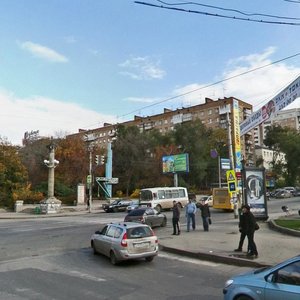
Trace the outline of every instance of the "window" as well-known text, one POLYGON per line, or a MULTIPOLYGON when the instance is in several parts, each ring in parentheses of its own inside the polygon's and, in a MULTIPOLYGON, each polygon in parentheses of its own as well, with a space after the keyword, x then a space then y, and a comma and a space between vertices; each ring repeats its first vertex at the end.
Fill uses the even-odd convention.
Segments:
POLYGON ((104 235, 105 235, 107 230, 108 226, 106 226, 101 230, 101 234, 104 235))
POLYGON ((158 199, 165 199, 166 195, 165 196, 165 191, 164 190, 160 190, 159 192, 158 190, 158 199))
POLYGON ((114 237, 115 235, 116 227, 112 226, 110 226, 106 234, 106 235, 110 237, 114 237))
POLYGON ((213 114, 212 113, 212 109, 209 109, 208 112, 209 115, 213 114))
POLYGON ((275 281, 278 283, 293 285, 300 285, 300 261, 299 261, 292 263, 279 270, 277 274, 275 274, 275 281))
POLYGON ((123 231, 121 228, 117 227, 115 231, 115 235, 114 236, 115 238, 119 238, 121 235, 123 231))
POLYGON ((150 228, 145 226, 146 227, 140 227, 132 228, 127 230, 127 234, 128 238, 132 239, 133 238, 139 238, 148 237, 152 236, 152 232, 150 228))

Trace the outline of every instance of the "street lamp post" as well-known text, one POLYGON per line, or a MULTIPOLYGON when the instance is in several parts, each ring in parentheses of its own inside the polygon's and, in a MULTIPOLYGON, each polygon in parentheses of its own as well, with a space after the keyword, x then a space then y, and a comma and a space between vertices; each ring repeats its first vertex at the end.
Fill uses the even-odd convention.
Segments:
POLYGON ((48 167, 48 198, 40 202, 41 208, 41 212, 44 213, 55 213, 59 211, 61 206, 61 201, 54 197, 54 185, 55 181, 54 170, 57 166, 59 163, 59 161, 55 159, 55 149, 56 147, 52 140, 51 142, 47 147, 49 150, 49 160, 44 160, 45 165, 48 167))

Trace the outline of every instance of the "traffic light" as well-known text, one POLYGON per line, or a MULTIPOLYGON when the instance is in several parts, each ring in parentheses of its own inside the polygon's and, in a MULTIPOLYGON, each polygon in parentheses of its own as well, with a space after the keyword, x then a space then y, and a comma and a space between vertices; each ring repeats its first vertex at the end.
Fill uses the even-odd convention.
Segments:
POLYGON ((100 164, 100 155, 96 155, 95 158, 95 164, 98 165, 100 164))

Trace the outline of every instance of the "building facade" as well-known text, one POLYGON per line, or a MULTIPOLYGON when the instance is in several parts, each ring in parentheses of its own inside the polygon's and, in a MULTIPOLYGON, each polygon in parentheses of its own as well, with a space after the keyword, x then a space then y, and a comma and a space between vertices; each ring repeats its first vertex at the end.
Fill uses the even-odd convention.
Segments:
POLYGON ((300 108, 295 108, 293 109, 283 110, 278 112, 273 118, 268 120, 260 125, 254 129, 254 141, 256 146, 260 146, 262 147, 264 146, 263 141, 265 139, 266 135, 266 131, 268 127, 275 125, 279 125, 282 127, 286 127, 297 130, 298 132, 300 129, 300 108))
MULTIPOLYGON (((233 97, 226 98, 215 100, 208 98, 205 99, 205 103, 180 109, 172 110, 165 108, 163 113, 150 116, 134 116, 133 120, 121 123, 124 126, 137 126, 141 132, 156 129, 163 134, 174 129, 175 125, 199 119, 207 128, 222 128, 230 132, 230 138, 232 150, 234 168, 239 169, 239 165, 242 158, 246 160, 249 165, 254 164, 254 142, 252 132, 240 137, 239 124, 249 116, 252 112, 252 105, 233 97)), ((107 144, 112 142, 116 137, 116 129, 118 124, 106 124, 102 127, 89 130, 79 130, 79 132, 68 136, 69 137, 76 135, 82 135, 86 142, 91 142, 101 147, 107 147, 107 144)))

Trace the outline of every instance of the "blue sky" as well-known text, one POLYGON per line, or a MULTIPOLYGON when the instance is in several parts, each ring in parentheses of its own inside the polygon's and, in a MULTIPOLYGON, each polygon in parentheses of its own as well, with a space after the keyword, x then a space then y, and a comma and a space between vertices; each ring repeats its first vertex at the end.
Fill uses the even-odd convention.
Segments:
MULTIPOLYGON (((132 119, 134 115, 146 116, 162 112, 164 107, 174 109, 203 103, 206 96, 213 99, 232 96, 253 104, 255 109, 259 108, 300 75, 299 35, 300 27, 300 3, 282 0, 253 1, 229 0, 193 1, 197 3, 246 12, 298 18, 294 20, 253 15, 248 18, 266 21, 292 22, 299 25, 282 25, 235 20, 142 5, 130 0, 0 0, 1 17, 0 24, 0 136, 15 144, 20 144, 25 131, 39 130, 41 135, 52 136, 78 132, 79 128, 90 129, 102 126, 104 122, 116 123, 132 119), (208 85, 294 55, 294 57, 222 83, 203 88, 208 85)), ((171 5, 185 1, 169 0, 163 2, 155 0, 145 0, 144 2, 176 8, 233 16, 246 17, 240 13, 196 5, 171 5)), ((300 107, 299 99, 291 106, 300 107)))

